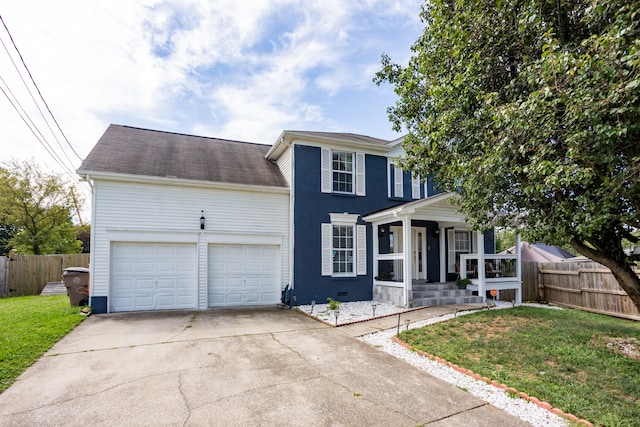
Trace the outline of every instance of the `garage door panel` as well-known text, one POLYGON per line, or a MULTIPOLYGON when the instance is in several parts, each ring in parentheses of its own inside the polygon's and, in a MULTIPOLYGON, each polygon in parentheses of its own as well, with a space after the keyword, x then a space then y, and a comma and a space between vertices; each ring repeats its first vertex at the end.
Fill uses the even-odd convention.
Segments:
POLYGON ((227 280, 222 280, 222 289, 220 290, 229 290, 241 288, 243 280, 241 276, 229 276, 225 279, 227 280))
POLYGON ((137 258, 149 258, 153 256, 154 254, 154 247, 150 246, 144 246, 136 245, 134 251, 134 256, 137 258))
POLYGON ((128 311, 185 308, 195 308, 197 299, 197 271, 196 244, 155 243, 113 243, 112 248, 112 286, 111 303, 113 311, 128 311))
POLYGON ((274 258, 278 256, 278 250, 276 247, 272 247, 270 248, 263 248, 262 251, 262 256, 270 258, 274 258))
POLYGON ((263 277, 262 282, 263 282, 263 286, 271 289, 275 288, 276 284, 277 286, 278 281, 276 277, 263 277))
POLYGON ((226 263, 226 267, 223 270, 229 273, 240 273, 244 271, 244 263, 240 261, 230 261, 226 263))
POLYGON ((137 262, 135 265, 135 272, 138 273, 153 273, 154 269, 154 263, 152 262, 137 262))
POLYGON ((154 283, 152 279, 136 279, 138 280, 134 280, 134 286, 133 291, 138 290, 143 291, 152 290, 154 287, 154 283))
POLYGON ((227 295, 226 302, 230 305, 241 305, 243 302, 243 294, 241 293, 228 293, 227 295))
POLYGON ((261 268, 262 272, 264 272, 275 273, 277 269, 275 264, 269 263, 270 262, 265 262, 261 264, 261 268))
POLYGON ((240 257, 244 256, 244 248, 241 246, 227 246, 226 249, 227 255, 233 257, 240 257))
POLYGON ((247 277, 244 282, 244 288, 258 288, 258 289, 262 287, 262 281, 261 277, 247 277))
POLYGON ((247 304, 251 304, 255 305, 260 303, 262 299, 262 295, 259 293, 245 293, 246 297, 245 299, 247 304))
POLYGON ((177 271, 177 265, 173 262, 167 261, 169 262, 163 262, 159 261, 157 263, 156 262, 157 272, 162 273, 173 273, 177 271))
POLYGON ((259 262, 253 262, 249 261, 245 263, 245 271, 248 273, 260 273, 262 270, 263 264, 259 262))
POLYGON ((257 258, 261 256, 262 251, 260 247, 245 247, 244 256, 248 258, 257 258))
POLYGON ((177 288, 177 281, 173 279, 160 279, 156 281, 157 288, 160 289, 168 289, 172 290, 177 288))
POLYGON ((210 307, 219 306, 258 305, 274 304, 280 301, 280 288, 277 274, 279 262, 280 250, 278 246, 244 245, 218 245, 214 244, 209 246, 208 303, 210 307))

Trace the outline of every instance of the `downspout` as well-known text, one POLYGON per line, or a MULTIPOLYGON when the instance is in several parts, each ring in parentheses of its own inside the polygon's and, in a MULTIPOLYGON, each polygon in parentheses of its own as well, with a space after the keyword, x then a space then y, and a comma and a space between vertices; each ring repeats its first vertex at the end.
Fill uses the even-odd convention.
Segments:
POLYGON ((93 190, 93 185, 91 184, 90 175, 88 174, 87 173, 84 177, 85 182, 89 185, 90 189, 93 190))

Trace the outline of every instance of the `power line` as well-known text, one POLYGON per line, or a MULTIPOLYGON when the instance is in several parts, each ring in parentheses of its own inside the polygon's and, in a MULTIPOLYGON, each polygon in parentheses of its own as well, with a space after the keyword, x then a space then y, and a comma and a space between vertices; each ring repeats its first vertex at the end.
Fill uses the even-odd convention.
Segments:
POLYGON ((61 134, 64 138, 67 144, 72 151, 78 159, 82 161, 82 159, 78 154, 66 136, 47 103, 43 96, 28 67, 10 32, 1 15, 0 14, 0 19, 15 49, 19 56, 22 63, 28 74, 42 101, 61 134))
MULTIPOLYGON (((38 129, 38 128, 10 89, 7 83, 2 80, 13 97, 24 113, 24 115, 20 113, 14 102, 12 102, 7 93, 3 90, 4 94, 29 128, 36 138, 46 150, 60 166, 67 170, 73 170, 73 166, 69 168, 46 140, 43 134, 38 129), (42 139, 38 138, 33 128, 35 128, 40 135, 42 139), (32 124, 33 129, 28 123, 24 116, 26 116, 32 124), (43 140, 49 148, 44 147, 43 140)), ((11 41, 13 46, 19 57, 25 70, 26 70, 33 85, 36 89, 40 98, 67 144, 78 159, 82 160, 65 135, 43 96, 29 69, 8 28, 1 15, 0 19, 11 41)), ((49 130, 56 141, 64 156, 71 165, 73 163, 67 154, 40 107, 12 56, 4 42, 0 39, 3 46, 21 80, 49 130)), ((69 174, 76 180, 78 179, 73 172, 69 174)))
MULTIPOLYGON (((35 131, 31 126, 20 110, 16 106, 2 86, 0 89, 12 106, 29 129, 47 152, 56 162, 61 167, 76 181, 78 181, 78 179, 73 172, 69 169, 55 152, 51 146, 46 140, 46 138, 40 139, 36 131, 42 135, 34 124, 35 131)), ((21 109, 24 110, 20 103, 16 100, 21 109)), ((32 123, 33 123, 27 113, 26 115, 32 123)), ((8 87, 7 90, 13 95, 13 94, 8 87)), ((4 84, 4 80, 0 78, 0 79, 4 84)))

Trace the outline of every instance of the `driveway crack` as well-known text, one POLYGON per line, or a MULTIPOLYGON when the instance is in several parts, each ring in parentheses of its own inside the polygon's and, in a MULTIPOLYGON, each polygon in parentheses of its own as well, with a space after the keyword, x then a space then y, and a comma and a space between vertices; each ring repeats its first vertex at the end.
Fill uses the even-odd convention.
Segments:
POLYGON ((490 406, 490 404, 489 404, 485 402, 485 403, 480 404, 463 410, 452 413, 438 419, 432 420, 425 423, 424 425, 427 425, 440 422, 440 421, 448 419, 463 413, 467 412, 481 408, 485 406, 490 406))
POLYGON ((192 411, 188 400, 184 392, 183 385, 183 371, 179 371, 178 374, 178 388, 181 396, 184 401, 185 406, 187 410, 187 416, 183 424, 183 426, 187 425, 191 417, 192 413, 192 411))

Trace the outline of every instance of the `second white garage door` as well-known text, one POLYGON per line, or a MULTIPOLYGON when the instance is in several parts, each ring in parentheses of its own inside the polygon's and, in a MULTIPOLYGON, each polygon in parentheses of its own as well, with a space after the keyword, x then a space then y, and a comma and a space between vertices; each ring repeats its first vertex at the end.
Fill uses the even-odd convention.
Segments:
POLYGON ((280 302, 281 292, 279 282, 279 262, 280 246, 248 245, 223 245, 213 244, 209 246, 208 257, 208 307, 252 305, 268 305, 280 302))

